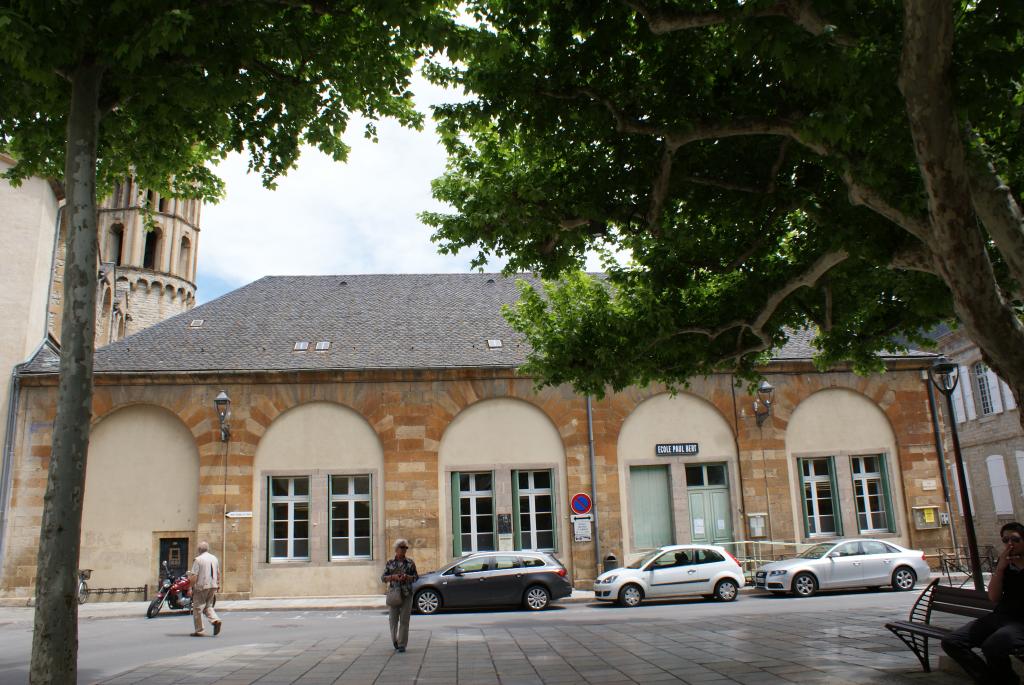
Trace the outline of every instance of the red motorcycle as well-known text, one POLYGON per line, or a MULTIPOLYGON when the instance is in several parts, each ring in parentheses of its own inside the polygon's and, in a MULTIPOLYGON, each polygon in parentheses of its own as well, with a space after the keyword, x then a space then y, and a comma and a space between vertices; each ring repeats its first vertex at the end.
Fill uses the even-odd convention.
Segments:
POLYGON ((155 597, 150 604, 146 613, 147 618, 153 618, 162 610, 165 601, 169 610, 184 611, 192 611, 192 589, 186 574, 175 577, 169 571, 167 562, 164 560, 160 584, 155 597))

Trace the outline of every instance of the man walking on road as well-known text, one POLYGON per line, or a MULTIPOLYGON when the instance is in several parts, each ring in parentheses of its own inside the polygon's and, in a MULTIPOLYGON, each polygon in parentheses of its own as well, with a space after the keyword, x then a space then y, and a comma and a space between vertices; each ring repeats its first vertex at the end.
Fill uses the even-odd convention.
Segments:
POLYGON ((197 547, 199 554, 195 559, 189 575, 189 579, 192 586, 192 608, 195 630, 191 635, 197 637, 201 637, 205 635, 202 615, 205 614, 212 624, 215 637, 221 632, 222 623, 214 609, 216 593, 220 585, 221 576, 219 562, 216 556, 209 552, 209 544, 205 541, 200 541, 197 547))

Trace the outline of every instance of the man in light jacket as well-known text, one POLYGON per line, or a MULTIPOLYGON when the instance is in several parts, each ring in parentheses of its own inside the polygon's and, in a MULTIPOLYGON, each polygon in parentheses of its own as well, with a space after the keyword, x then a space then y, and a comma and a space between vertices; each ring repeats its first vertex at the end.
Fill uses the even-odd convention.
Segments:
POLYGON ((199 554, 195 559, 189 575, 189 580, 192 585, 192 608, 195 630, 191 635, 197 637, 205 636, 203 618, 204 613, 213 625, 214 636, 218 635, 221 631, 222 623, 214 609, 216 593, 220 586, 221 576, 219 561, 216 556, 209 552, 209 544, 205 541, 200 541, 197 547, 199 554))

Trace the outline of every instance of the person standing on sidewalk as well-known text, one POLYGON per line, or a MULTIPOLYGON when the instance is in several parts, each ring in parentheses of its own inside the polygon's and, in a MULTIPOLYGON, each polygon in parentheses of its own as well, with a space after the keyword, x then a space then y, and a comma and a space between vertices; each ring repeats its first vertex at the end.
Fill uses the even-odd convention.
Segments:
POLYGON ((214 609, 216 593, 219 588, 221 579, 220 565, 216 556, 209 552, 209 544, 205 541, 200 541, 197 547, 198 555, 195 559, 189 575, 189 580, 192 586, 192 610, 195 630, 191 635, 197 637, 205 636, 203 618, 204 613, 213 625, 214 636, 218 635, 221 631, 222 623, 214 609))
POLYGON ((1020 680, 1013 670, 1010 655, 1024 647, 1024 525, 1012 521, 1001 528, 1001 538, 1005 547, 989 580, 988 599, 996 605, 991 613, 961 627, 942 640, 942 649, 952 658, 980 685, 1018 684, 1020 680), (984 655, 984 660, 973 652, 973 648, 979 648, 984 655))
POLYGON ((390 631, 394 648, 399 652, 405 652, 408 639, 408 631, 413 598, 412 585, 418 578, 418 572, 414 561, 406 556, 409 545, 405 538, 396 540, 394 551, 396 556, 387 562, 380 581, 388 583, 389 594, 400 593, 401 603, 393 606, 389 601, 389 617, 390 631))

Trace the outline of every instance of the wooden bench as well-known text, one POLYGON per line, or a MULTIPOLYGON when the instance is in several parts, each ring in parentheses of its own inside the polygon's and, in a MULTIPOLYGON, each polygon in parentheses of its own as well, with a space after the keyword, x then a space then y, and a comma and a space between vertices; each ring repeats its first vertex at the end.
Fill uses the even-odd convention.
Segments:
POLYGON ((988 598, 986 593, 973 589, 957 588, 940 585, 940 579, 935 579, 928 585, 912 607, 908 621, 896 621, 888 623, 884 626, 899 637, 917 657, 921 663, 925 672, 930 672, 929 655, 929 639, 941 640, 953 631, 931 624, 932 615, 937 612, 962 616, 972 620, 989 614, 995 606, 988 598))

